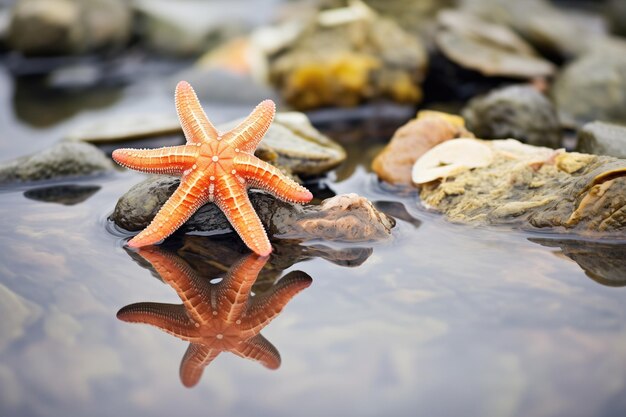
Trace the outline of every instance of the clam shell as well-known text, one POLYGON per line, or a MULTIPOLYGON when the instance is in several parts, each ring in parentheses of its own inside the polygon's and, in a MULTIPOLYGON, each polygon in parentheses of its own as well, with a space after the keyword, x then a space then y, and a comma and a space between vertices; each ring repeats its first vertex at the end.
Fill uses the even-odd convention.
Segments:
POLYGON ((468 169, 487 166, 493 161, 493 152, 490 147, 474 139, 461 138, 447 141, 436 146, 427 152, 418 159, 414 165, 412 171, 412 181, 416 184, 424 184, 439 179, 455 175, 468 169))

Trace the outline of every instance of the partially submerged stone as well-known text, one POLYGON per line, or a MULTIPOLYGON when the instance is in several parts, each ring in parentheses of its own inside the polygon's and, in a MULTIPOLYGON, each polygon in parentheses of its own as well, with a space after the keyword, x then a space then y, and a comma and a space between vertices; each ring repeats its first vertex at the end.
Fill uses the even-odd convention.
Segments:
POLYGON ((462 118, 444 113, 431 111, 420 111, 417 117, 398 129, 387 146, 373 161, 372 168, 381 180, 394 184, 402 184, 407 185, 411 184, 411 172, 416 160, 435 145, 454 138, 465 137, 473 137, 473 134, 466 130, 462 118))
POLYGON ((471 100, 462 112, 468 127, 476 136, 485 139, 500 139, 513 138, 532 145, 556 148, 561 145, 561 128, 555 107, 546 97, 535 88, 530 85, 515 85, 495 90, 484 96, 477 97, 471 100))
MULTIPOLYGON (((395 224, 394 220, 375 209, 371 202, 355 194, 341 195, 327 199, 318 206, 309 205, 301 206, 281 201, 268 194, 260 192, 250 192, 250 199, 266 230, 270 239, 305 240, 317 239, 344 242, 366 242, 386 239, 391 236, 391 229, 395 224)), ((147 226, 158 211, 179 185, 179 178, 164 176, 154 176, 136 185, 120 198, 111 217, 118 226, 131 231, 141 230, 147 226)), ((213 204, 207 204, 201 208, 180 228, 184 231, 223 233, 231 231, 231 227, 222 212, 213 204)))
POLYGON ((580 152, 599 155, 606 155, 621 158, 626 158, 626 126, 622 126, 598 121, 586 124, 578 131, 578 139, 577 150, 580 152))
MULTIPOLYGON (((312 176, 324 173, 335 167, 345 160, 346 152, 340 145, 314 128, 305 114, 297 112, 276 113, 275 119, 257 149, 258 154, 278 166, 287 168, 291 172, 297 175, 312 176)), ((221 131, 234 127, 238 121, 234 121, 220 126, 221 131)))
POLYGON ((422 94, 420 86, 425 70, 427 59, 426 51, 417 38, 407 33, 392 20, 381 17, 371 10, 363 12, 364 5, 359 2, 349 14, 343 8, 339 19, 335 10, 321 11, 290 43, 269 57, 269 69, 270 79, 287 102, 298 109, 308 109, 326 106, 353 106, 365 101, 378 98, 387 98, 397 102, 415 103, 420 101, 422 94))
POLYGON ((524 145, 514 140, 484 142, 494 150, 494 160, 490 165, 470 171, 464 171, 445 180, 424 184, 419 195, 424 205, 444 214, 450 221, 474 224, 509 224, 527 228, 551 228, 557 231, 575 231, 580 233, 594 235, 598 232, 623 236, 626 229, 626 160, 608 157, 566 152, 524 145))
MULTIPOLYGON (((308 176, 320 175, 335 167, 345 160, 346 156, 345 150, 337 143, 323 134, 313 127, 305 114, 297 112, 276 113, 275 119, 257 149, 257 156, 280 167, 293 174, 308 176)), ((67 134, 66 139, 72 141, 82 141, 99 144, 154 137, 171 134, 182 134, 180 123, 174 114, 165 113, 163 114, 130 114, 125 116, 98 120, 78 127, 67 134)), ((241 119, 218 125, 219 130, 227 130, 233 128, 241 119)))
POLYGON ((96 144, 105 143, 109 143, 146 138, 164 135, 182 133, 180 123, 177 117, 174 113, 166 113, 162 114, 156 113, 126 113, 122 114, 115 114, 109 117, 93 120, 78 126, 71 130, 64 138, 71 141, 82 141, 96 144))
POLYGON ((113 164, 99 149, 92 145, 84 143, 61 142, 36 154, 22 157, 0 164, 0 184, 58 179, 72 177, 90 176, 112 170, 113 164))
POLYGON ((570 126, 579 126, 585 123, 597 120, 616 123, 626 123, 626 94, 622 93, 626 90, 626 47, 623 53, 618 53, 603 50, 584 55, 566 65, 556 79, 551 92, 558 110, 561 121, 570 126))
POLYGON ((92 52, 97 50, 117 48, 126 44, 131 34, 132 15, 129 5, 124 0, 18 0, 13 8, 9 33, 9 42, 14 49, 28 55, 65 55, 92 52))
POLYGON ((438 47, 449 60, 465 68, 476 71, 487 77, 505 77, 527 79, 551 76, 555 69, 554 65, 539 56, 530 45, 505 26, 489 23, 467 14, 447 10, 439 13, 438 18, 440 28, 435 38, 438 47))

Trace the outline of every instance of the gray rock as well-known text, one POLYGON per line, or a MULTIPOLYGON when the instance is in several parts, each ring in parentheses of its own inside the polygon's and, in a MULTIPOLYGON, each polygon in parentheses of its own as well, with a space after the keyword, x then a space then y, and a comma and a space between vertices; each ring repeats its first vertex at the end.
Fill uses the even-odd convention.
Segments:
POLYGON ((545 96, 530 85, 517 85, 495 90, 485 96, 472 99, 462 113, 466 121, 468 129, 478 137, 485 139, 495 139, 514 138, 532 145, 556 148, 561 145, 560 125, 555 107, 545 96))
MULTIPOLYGON (((268 161, 292 174, 309 176, 320 175, 342 163, 346 157, 346 152, 339 144, 324 135, 313 127, 305 114, 297 112, 276 113, 275 119, 257 149, 256 154, 259 158, 268 161)), ((75 128, 66 135, 65 139, 72 141, 84 141, 98 144, 182 133, 179 122, 174 112, 159 114, 114 114, 75 128)), ((234 128, 243 118, 219 125, 218 130, 225 131, 234 128)))
POLYGON ((435 38, 437 46, 448 59, 464 68, 479 72, 486 77, 506 77, 524 79, 549 76, 553 74, 555 69, 553 64, 539 56, 532 47, 507 27, 482 20, 469 14, 444 9, 437 17, 440 28, 435 38))
POLYGON ((131 11, 127 3, 122 0, 18 0, 13 9, 9 32, 9 42, 14 49, 28 55, 58 55, 84 53, 104 48, 114 48, 125 44, 130 37, 132 18, 131 11))
POLYGON ((583 56, 568 64, 558 76, 551 92, 558 110, 561 122, 568 126, 579 126, 585 123, 597 120, 618 123, 626 123, 626 54, 611 53, 607 50, 601 50, 583 56))
POLYGON ((487 20, 511 27, 537 49, 547 54, 567 59, 578 56, 587 52, 597 38, 601 38, 607 35, 607 25, 603 17, 586 11, 582 12, 562 9, 555 6, 548 0, 526 0, 522 1, 500 0, 462 0, 462 9, 470 12, 487 20))
POLYGON ((601 122, 593 122, 585 125, 578 131, 578 141, 577 150, 580 152, 601 155, 606 155, 621 158, 626 158, 626 126, 622 126, 601 122))
POLYGON ((92 145, 84 143, 78 143, 62 142, 38 153, 20 158, 0 164, 0 184, 57 179, 68 177, 88 176, 104 172, 113 169, 113 164, 99 149, 92 145))
MULTIPOLYGON (((281 201, 268 194, 260 192, 249 192, 250 199, 268 233, 271 238, 298 240, 322 239, 332 241, 357 242, 365 242, 385 239, 391 237, 391 228, 395 225, 395 221, 379 211, 366 199, 355 194, 340 195, 323 201, 321 205, 302 206, 281 201)), ((127 230, 136 231, 146 227, 161 207, 178 186, 179 178, 167 176, 154 176, 136 185, 120 198, 111 217, 115 224, 127 230)), ((184 231, 221 232, 233 231, 231 226, 221 211, 213 204, 207 204, 201 208, 180 228, 184 231)))

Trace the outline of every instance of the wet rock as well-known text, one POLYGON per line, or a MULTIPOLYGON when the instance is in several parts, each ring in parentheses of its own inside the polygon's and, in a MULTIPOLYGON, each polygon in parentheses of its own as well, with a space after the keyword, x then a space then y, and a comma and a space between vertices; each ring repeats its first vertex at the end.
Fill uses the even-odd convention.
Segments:
POLYGON ((111 170, 113 166, 112 162, 97 148, 91 144, 62 142, 38 153, 20 158, 0 164, 0 184, 34 181, 87 176, 98 174, 111 170))
POLYGON ((626 158, 626 126, 621 126, 613 124, 601 122, 593 122, 584 125, 578 132, 578 139, 577 150, 580 152, 599 155, 606 155, 621 158, 626 158))
POLYGON ((280 91, 283 98, 296 109, 308 109, 326 106, 353 106, 361 102, 374 99, 385 98, 404 103, 420 102, 422 94, 420 84, 424 75, 427 59, 425 50, 416 37, 407 33, 392 20, 381 17, 360 2, 350 8, 321 11, 290 44, 269 57, 269 68, 270 80, 280 91))
POLYGON ((551 76, 554 72, 554 65, 539 56, 530 45, 505 26, 486 22, 470 15, 447 10, 439 13, 438 20, 440 28, 435 38, 437 46, 449 60, 464 68, 478 72, 484 76, 491 77, 505 77, 526 79, 551 76))
MULTIPOLYGON (((306 115, 296 112, 276 113, 275 119, 255 152, 258 157, 284 169, 288 173, 307 176, 319 175, 337 166, 345 160, 346 156, 345 150, 338 144, 318 131, 311 124, 306 115)), ((120 116, 116 115, 80 126, 68 133, 66 139, 73 141, 83 141, 100 144, 166 135, 174 133, 182 133, 178 119, 174 114, 130 114, 120 116)), ((242 119, 219 125, 218 128, 223 131, 234 128, 242 119)))
POLYGON ((96 50, 116 48, 124 45, 129 39, 131 32, 132 15, 128 3, 121 0, 18 0, 13 9, 9 33, 9 42, 14 49, 28 55, 62 55, 84 53, 96 50))
MULTIPOLYGON (((346 159, 346 152, 340 145, 324 135, 314 128, 305 114, 297 112, 285 112, 276 114, 274 121, 258 147, 256 152, 259 157, 272 163, 277 166, 286 168, 290 172, 297 175, 310 176, 319 175, 337 166, 346 159)), ((239 120, 220 126, 220 130, 227 130, 235 126, 239 120)))
POLYGON ((65 139, 71 141, 82 141, 96 144, 117 142, 173 134, 177 134, 182 133, 180 123, 176 115, 172 112, 163 114, 155 113, 133 113, 117 114, 107 117, 90 121, 74 128, 66 134, 65 139))
MULTIPOLYGON (((355 194, 340 195, 326 200, 319 206, 300 206, 278 200, 271 195, 260 192, 250 192, 250 199, 267 231, 270 238, 300 240, 322 239, 331 241, 364 242, 386 239, 391 236, 391 228, 395 225, 394 221, 374 208, 368 200, 355 194)), ((179 178, 166 176, 150 177, 133 187, 119 199, 111 218, 118 226, 131 231, 141 230, 146 227, 161 207, 178 186, 179 178)), ((231 227, 222 212, 213 204, 207 204, 200 209, 180 228, 184 231, 223 232, 231 231, 231 227)))
POLYGON ((545 96, 530 85, 517 85, 495 90, 487 95, 471 100, 462 112, 468 127, 476 136, 485 139, 497 139, 514 138, 532 145, 556 148, 561 145, 561 130, 555 107, 545 96))
POLYGON ((562 59, 566 59, 578 56, 588 51, 595 39, 607 35, 607 24, 601 16, 585 12, 568 11, 562 10, 545 0, 529 0, 521 1, 499 0, 462 0, 462 9, 486 20, 508 26, 512 28, 542 53, 562 59))
POLYGON ((563 240, 531 238, 530 240, 544 246, 561 248, 563 254, 567 256, 577 263, 585 272, 586 275, 600 284, 611 287, 621 287, 626 286, 626 244, 603 242, 596 242, 584 240, 563 240))
POLYGON ((602 156, 566 152, 531 146, 511 139, 483 142, 494 150, 493 162, 487 166, 458 172, 442 181, 434 181, 422 186, 420 196, 424 205, 444 214, 450 221, 474 224, 507 224, 529 229, 538 228, 549 228, 559 232, 572 231, 582 234, 623 237, 626 229, 626 160, 602 156))
POLYGON ((626 123, 626 94, 622 94, 626 89, 626 53, 611 53, 607 51, 598 51, 580 57, 566 66, 556 79, 551 92, 558 110, 561 121, 568 126, 578 126, 591 121, 600 120, 607 122, 626 123))
POLYGON ((473 134, 465 129, 464 122, 460 117, 432 111, 421 111, 416 118, 410 121, 396 131, 390 142, 380 154, 373 160, 372 169, 382 180, 393 184, 411 184, 411 170, 416 160, 427 151, 436 145, 450 139, 462 137, 473 137, 473 134))
POLYGON ((47 187, 35 188, 24 192, 25 197, 36 201, 56 203, 66 205, 75 205, 83 202, 100 190, 101 186, 89 185, 78 185, 70 184, 68 185, 60 185, 47 187))

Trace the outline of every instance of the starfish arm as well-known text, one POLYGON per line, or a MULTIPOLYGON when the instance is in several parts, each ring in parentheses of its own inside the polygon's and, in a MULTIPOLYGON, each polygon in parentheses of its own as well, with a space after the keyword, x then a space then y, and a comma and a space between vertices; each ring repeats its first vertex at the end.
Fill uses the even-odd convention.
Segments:
POLYGON ((184 386, 189 387, 195 386, 199 381, 203 373, 205 367, 209 365, 221 352, 220 350, 210 348, 200 344, 192 343, 189 346, 182 359, 180 367, 180 378, 184 386))
POLYGON ((179 305, 148 302, 141 302, 128 305, 120 309, 117 314, 117 318, 123 321, 133 323, 141 323, 154 326, 181 339, 189 341, 193 340, 197 331, 194 324, 187 315, 183 306, 179 305))
POLYGON ((259 334, 243 342, 234 350, 232 352, 241 357, 257 361, 269 369, 277 369, 281 363, 281 357, 276 347, 260 334, 259 334))
POLYGON ((238 154, 233 161, 238 173, 245 178, 250 186, 264 190, 270 193, 280 199, 291 202, 309 202, 313 197, 312 193, 308 190, 283 174, 279 169, 265 162, 250 154, 238 154))
POLYGON ((211 139, 215 139, 220 135, 206 115, 193 89, 189 83, 185 81, 180 81, 177 85, 175 93, 175 101, 176 109, 183 131, 188 143, 195 143, 206 142, 211 139))
POLYGON ((301 271, 292 271, 284 277, 274 286, 270 292, 260 296, 255 297, 242 324, 242 330, 251 330, 257 333, 277 316, 291 299, 301 291, 308 287, 312 282, 311 276, 301 271))
POLYGON ((272 249, 269 240, 261 222, 248 198, 246 187, 233 175, 225 175, 218 180, 216 191, 215 202, 225 215, 233 227, 248 247, 260 256, 268 256, 272 249))
POLYGON ((127 168, 148 173, 169 174, 174 174, 179 175, 192 166, 199 154, 199 150, 197 146, 180 145, 180 146, 165 147, 156 149, 132 149, 124 148, 113 151, 112 158, 119 164, 127 168))
POLYGON ((183 302, 184 308, 191 319, 196 323, 205 323, 212 319, 212 315, 210 305, 210 281, 198 276, 194 270, 180 257, 154 246, 150 246, 139 249, 138 254, 151 264, 160 277, 174 289, 183 302))
POLYGON ((237 261, 231 268, 220 284, 220 290, 218 298, 220 299, 218 313, 221 319, 228 323, 233 323, 242 316, 243 311, 247 308, 251 288, 268 259, 267 257, 260 257, 253 254, 250 254, 237 261))
POLYGON ((263 137, 269 128, 273 120, 275 112, 275 103, 271 100, 263 100, 252 112, 246 119, 233 129, 223 135, 223 139, 231 146, 245 152, 253 153, 256 148, 263 137))
POLYGON ((199 170, 193 170, 190 174, 184 175, 178 188, 161 208, 152 221, 145 229, 128 242, 129 247, 139 247, 154 244, 167 237, 175 231, 187 220, 195 213, 195 211, 207 202, 209 198, 206 189, 206 182, 204 177, 204 173, 199 170))

